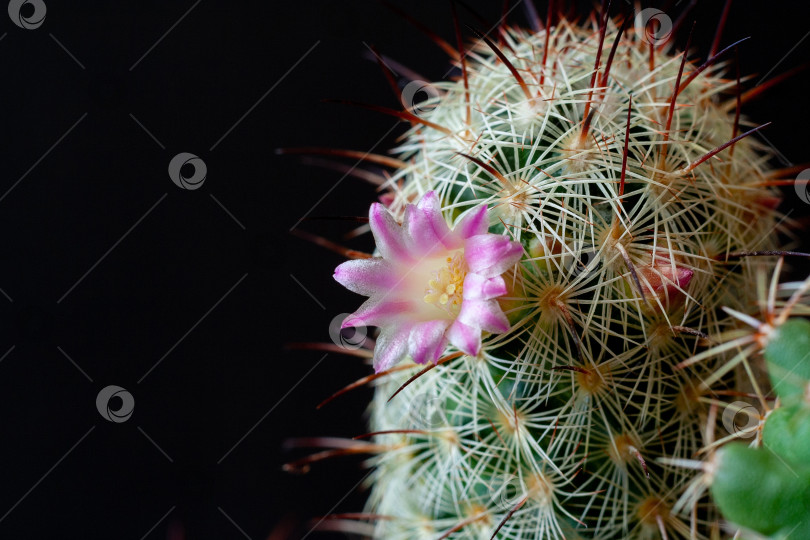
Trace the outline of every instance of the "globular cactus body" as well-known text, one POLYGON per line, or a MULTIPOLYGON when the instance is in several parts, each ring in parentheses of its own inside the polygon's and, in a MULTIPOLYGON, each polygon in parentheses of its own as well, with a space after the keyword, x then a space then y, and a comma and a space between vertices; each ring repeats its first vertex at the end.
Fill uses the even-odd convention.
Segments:
POLYGON ((723 77, 725 65, 717 60, 701 69, 670 43, 651 41, 645 30, 595 15, 585 26, 564 20, 536 33, 507 27, 499 45, 484 37, 468 48, 459 80, 433 83, 430 100, 405 111, 413 126, 395 152, 402 163, 387 182, 386 206, 372 209, 371 222, 381 257, 339 268, 335 278, 371 299, 345 326, 371 325, 384 328, 374 354, 379 376, 369 414, 376 452, 367 512, 373 516, 374 537, 392 540, 452 538, 557 539, 708 538, 720 534, 718 512, 697 482, 701 473, 678 464, 696 458, 706 443, 706 423, 713 390, 747 391, 737 363, 726 363, 737 351, 708 355, 679 369, 706 345, 705 337, 732 329, 735 321, 720 306, 746 311, 755 300, 751 268, 740 251, 776 249, 777 197, 767 186, 769 152, 747 134, 753 126, 736 114, 737 80, 723 77), (482 214, 488 221, 438 254, 414 248, 435 213, 454 236, 482 214), (472 247, 497 234, 523 254, 496 272, 473 259, 472 247), (474 301, 489 302, 477 327, 470 308, 453 306, 454 299, 473 302, 466 272, 490 280, 492 295, 474 301), (415 361, 432 366, 418 376, 415 361), (445 310, 429 316, 425 304, 445 310))

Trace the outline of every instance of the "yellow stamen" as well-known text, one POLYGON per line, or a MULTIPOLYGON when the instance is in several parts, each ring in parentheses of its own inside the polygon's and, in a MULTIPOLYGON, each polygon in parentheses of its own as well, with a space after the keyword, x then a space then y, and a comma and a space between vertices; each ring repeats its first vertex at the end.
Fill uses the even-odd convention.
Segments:
POLYGON ((429 304, 434 304, 453 315, 457 315, 463 298, 463 282, 466 275, 467 267, 462 252, 457 252, 454 256, 445 258, 447 265, 434 271, 432 277, 428 282, 425 292, 424 301, 429 304))

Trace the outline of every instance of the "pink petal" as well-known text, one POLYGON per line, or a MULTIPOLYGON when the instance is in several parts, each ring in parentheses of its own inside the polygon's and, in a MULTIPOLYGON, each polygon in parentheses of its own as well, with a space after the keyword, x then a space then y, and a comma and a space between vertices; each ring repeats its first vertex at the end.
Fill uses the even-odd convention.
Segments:
POLYGON ((466 297, 462 304, 460 312, 456 320, 471 327, 480 328, 489 332, 498 333, 504 333, 509 331, 510 326, 508 320, 497 301, 493 300, 467 300, 466 297))
POLYGON ((432 228, 435 235, 447 249, 456 249, 460 247, 462 243, 457 234, 450 230, 444 217, 441 212, 441 204, 438 197, 434 191, 427 191, 418 204, 418 209, 422 210, 429 225, 432 228))
POLYGON ((500 276, 490 278, 486 278, 478 274, 468 272, 463 283, 463 295, 465 300, 490 300, 505 295, 508 291, 504 279, 500 276))
MULTIPOLYGON (((681 305, 686 297, 685 291, 694 274, 692 270, 681 266, 676 268, 668 264, 664 266, 656 265, 644 267, 639 270, 639 274, 643 277, 642 286, 646 295, 652 296, 657 299, 668 309, 672 309, 681 305)), ((654 309, 659 310, 659 305, 653 300, 654 309)))
POLYGON ((408 351, 414 362, 422 364, 428 361, 435 361, 439 359, 444 348, 446 341, 444 334, 450 322, 447 320, 436 320, 421 323, 414 325, 410 332, 408 343, 408 351))
POLYGON ((446 336, 455 347, 469 355, 476 355, 480 352, 481 344, 481 330, 467 325, 457 319, 449 328, 446 333, 446 336))
POLYGON ((412 301, 397 301, 380 297, 371 297, 362 304, 359 309, 345 319, 342 324, 341 328, 364 326, 372 326, 383 327, 400 322, 410 312, 414 309, 412 301))
POLYGON ((411 261, 404 236, 404 230, 385 207, 378 203, 373 203, 370 210, 369 219, 370 226, 375 240, 376 246, 384 259, 392 260, 407 261, 411 261))
POLYGON ((392 191, 387 191, 379 196, 378 199, 385 207, 390 207, 394 201, 396 196, 396 193, 392 191))
POLYGON ((366 296, 371 296, 375 293, 389 290, 397 284, 398 276, 390 263, 381 258, 373 258, 371 259, 360 259, 347 261, 339 265, 334 271, 334 279, 351 291, 366 296))
POLYGON ((456 226, 454 230, 461 238, 466 239, 478 235, 486 234, 489 226, 486 204, 482 204, 468 212, 456 226))
POLYGON ((393 328, 383 328, 377 339, 374 351, 373 366, 376 373, 389 369, 402 360, 407 354, 410 325, 393 328))
POLYGON ((674 272, 670 269, 669 273, 663 272, 666 277, 673 280, 677 285, 681 289, 685 290, 694 274, 692 270, 682 267, 678 267, 676 271, 674 272))
POLYGON ((645 292, 660 295, 683 294, 681 291, 686 289, 694 274, 693 271, 685 267, 661 266, 656 265, 651 267, 644 267, 639 270, 644 277, 647 283, 642 283, 645 292), (664 293, 665 288, 667 292, 664 293))
POLYGON ((485 277, 493 277, 501 274, 518 262, 522 256, 523 250, 521 243, 512 241, 507 236, 492 234, 476 235, 467 239, 464 255, 470 271, 485 277))
POLYGON ((442 239, 438 236, 434 227, 431 221, 423 210, 414 205, 407 205, 405 212, 405 217, 404 226, 407 231, 410 251, 416 259, 429 254, 439 249, 445 249, 442 243, 442 239))

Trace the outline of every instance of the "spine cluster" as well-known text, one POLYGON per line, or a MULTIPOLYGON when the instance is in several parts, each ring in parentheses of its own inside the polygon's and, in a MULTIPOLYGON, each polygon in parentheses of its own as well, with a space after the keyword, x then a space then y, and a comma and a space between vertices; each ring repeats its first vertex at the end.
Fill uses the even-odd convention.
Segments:
MULTIPOLYGON (((488 236, 501 235, 522 247, 522 257, 498 277, 506 286, 496 301, 509 321, 508 331, 485 331, 479 348, 468 349, 454 336, 439 342, 435 361, 382 366, 369 413, 375 453, 368 510, 375 537, 390 540, 457 538, 550 539, 715 538, 723 534, 720 518, 707 493, 704 471, 682 465, 706 456, 702 450, 715 441, 717 411, 756 385, 756 364, 731 360, 740 351, 721 347, 690 361, 713 344, 712 337, 734 331, 738 321, 720 307, 746 313, 757 305, 756 269, 771 267, 767 258, 745 258, 744 253, 776 249, 780 222, 768 149, 749 136, 759 129, 739 114, 739 79, 726 76, 734 48, 702 64, 668 42, 652 40, 647 30, 596 14, 585 24, 561 20, 538 32, 505 27, 499 41, 482 36, 467 47, 459 45, 458 79, 430 84, 428 101, 407 104, 400 116, 413 124, 396 151, 397 167, 383 185, 387 212, 406 229, 426 194, 435 198, 444 221, 457 231, 476 209, 486 207, 488 236)), ((461 294, 462 275, 417 294, 440 302, 443 294, 461 294)))

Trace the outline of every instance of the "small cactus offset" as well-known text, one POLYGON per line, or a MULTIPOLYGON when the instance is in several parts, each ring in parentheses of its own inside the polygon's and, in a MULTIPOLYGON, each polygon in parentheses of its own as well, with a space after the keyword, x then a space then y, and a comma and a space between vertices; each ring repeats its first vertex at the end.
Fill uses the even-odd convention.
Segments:
MULTIPOLYGON (((810 288, 810 279, 800 284, 778 315, 774 311, 777 299, 771 295, 765 304, 764 321, 737 315, 752 327, 747 334, 736 339, 750 341, 761 351, 765 359, 774 401, 761 400, 767 412, 758 414, 748 422, 751 435, 756 435, 751 445, 735 442, 722 446, 714 457, 703 466, 713 499, 726 518, 741 526, 773 539, 785 540, 810 538, 810 320, 799 318, 787 319, 810 288)), ((764 398, 761 392, 756 398, 764 398)))
POLYGON ((446 46, 459 70, 457 79, 426 85, 427 100, 398 110, 373 107, 412 124, 391 157, 373 158, 395 168, 381 181, 381 203, 372 204, 368 219, 377 249, 374 257, 360 254, 335 269, 335 280, 368 300, 343 322, 343 327, 377 327, 373 357, 375 393, 370 408, 370 439, 351 448, 373 453, 365 532, 379 539, 704 539, 734 535, 712 498, 708 461, 716 459, 714 432, 718 407, 768 386, 756 339, 718 343, 712 337, 738 332, 738 315, 757 306, 756 268, 776 265, 777 233, 784 225, 768 149, 751 136, 761 128, 740 115, 740 81, 734 70, 734 45, 712 53, 705 62, 688 49, 678 51, 667 28, 647 10, 613 19, 604 10, 576 23, 550 11, 542 29, 532 31, 504 25, 490 36, 476 32, 475 40, 446 46))

